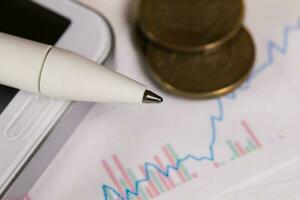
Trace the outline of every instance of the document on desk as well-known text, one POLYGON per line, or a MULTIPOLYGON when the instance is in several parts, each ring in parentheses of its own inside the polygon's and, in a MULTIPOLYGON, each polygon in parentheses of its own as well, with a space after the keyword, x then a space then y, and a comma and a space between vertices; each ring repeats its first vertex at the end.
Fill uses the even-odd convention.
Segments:
POLYGON ((146 63, 141 56, 133 38, 134 21, 131 13, 137 3, 136 1, 122 0, 107 1, 103 0, 82 0, 82 2, 102 12, 112 24, 116 35, 116 49, 112 66, 117 66, 116 70, 144 83, 164 96, 165 102, 160 105, 95 105, 79 126, 73 135, 28 195, 34 200, 99 199, 111 200, 115 199, 128 200, 134 199, 145 200, 154 198, 167 200, 182 199, 206 199, 233 189, 243 183, 281 166, 285 163, 300 157, 300 136, 299 132, 300 110, 300 12, 300 1, 296 0, 285 1, 279 0, 245 0, 247 10, 245 25, 251 32, 255 40, 257 53, 255 68, 248 82, 233 93, 225 97, 204 101, 193 101, 175 97, 165 93, 155 86, 145 72, 146 63))

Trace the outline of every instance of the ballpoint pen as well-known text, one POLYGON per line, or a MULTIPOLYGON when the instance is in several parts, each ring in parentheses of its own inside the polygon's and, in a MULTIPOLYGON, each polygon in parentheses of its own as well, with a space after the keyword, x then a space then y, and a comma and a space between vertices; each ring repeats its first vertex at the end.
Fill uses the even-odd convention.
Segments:
POLYGON ((54 98, 78 101, 82 101, 106 103, 159 103, 163 101, 161 97, 154 93, 146 89, 146 86, 101 65, 93 62, 81 56, 70 51, 44 44, 17 37, 0 32, 0 83, 12 87, 22 90, 54 98))

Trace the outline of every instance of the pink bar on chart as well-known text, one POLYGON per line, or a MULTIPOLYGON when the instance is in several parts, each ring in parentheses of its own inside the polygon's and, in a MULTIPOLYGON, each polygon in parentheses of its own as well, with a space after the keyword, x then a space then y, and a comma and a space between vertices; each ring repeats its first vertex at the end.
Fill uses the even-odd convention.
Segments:
MULTIPOLYGON (((134 185, 134 184, 131 180, 125 169, 122 164, 118 157, 115 155, 112 156, 112 157, 118 169, 119 169, 123 176, 127 184, 127 186, 128 184, 130 188, 133 192, 135 190, 134 185)), ((138 198, 136 199, 141 200, 141 197, 139 196, 136 197, 138 198)))
MULTIPOLYGON (((162 149, 164 153, 168 159, 172 166, 176 166, 176 164, 167 148, 165 147, 162 148, 162 149)), ((177 171, 177 173, 182 182, 185 183, 187 181, 184 176, 180 170, 179 168, 177 171)))
MULTIPOLYGON (((168 186, 166 186, 168 190, 172 188, 175 188, 175 185, 171 177, 169 175, 168 177, 164 177, 164 180, 165 178, 168 182, 168 184, 167 184, 168 186)), ((156 155, 155 157, 154 155, 154 159, 155 161, 163 171, 166 171, 166 168, 163 164, 160 158, 156 155)))
POLYGON ((152 192, 149 187, 147 187, 145 188, 147 192, 151 199, 155 197, 154 196, 152 192))
POLYGON ((102 162, 102 163, 106 171, 110 177, 113 182, 115 186, 124 197, 125 195, 124 190, 122 188, 117 179, 114 175, 113 171, 112 170, 108 164, 104 159, 102 162))
POLYGON ((215 162, 214 165, 215 168, 219 168, 220 167, 219 163, 215 162))
POLYGON ((27 195, 26 195, 23 200, 31 200, 29 196, 27 195))
MULTIPOLYGON (((155 185, 151 179, 149 179, 149 185, 152 190, 153 191, 155 196, 159 196, 160 194, 159 190, 157 189, 155 185)), ((145 177, 146 177, 146 174, 143 166, 141 166, 143 165, 139 166, 140 170, 145 177)))
POLYGON ((250 138, 252 138, 256 145, 256 146, 261 148, 262 146, 259 140, 256 136, 252 129, 250 127, 246 122, 247 121, 242 121, 241 123, 243 127, 244 127, 248 134, 249 134, 250 138))
POLYGON ((245 155, 246 153, 241 145, 237 142, 236 141, 235 145, 237 149, 240 154, 241 155, 245 155))
POLYGON ((167 178, 166 180, 165 178, 159 171, 155 171, 157 174, 159 178, 166 188, 168 190, 170 190, 171 189, 168 184, 167 182, 167 178))
POLYGON ((192 173, 192 177, 195 179, 196 178, 198 178, 198 174, 196 173, 192 173))
POLYGON ((130 188, 132 190, 134 190, 134 185, 131 180, 125 169, 120 161, 116 155, 113 155, 112 157, 117 167, 120 171, 124 178, 127 184, 130 188))

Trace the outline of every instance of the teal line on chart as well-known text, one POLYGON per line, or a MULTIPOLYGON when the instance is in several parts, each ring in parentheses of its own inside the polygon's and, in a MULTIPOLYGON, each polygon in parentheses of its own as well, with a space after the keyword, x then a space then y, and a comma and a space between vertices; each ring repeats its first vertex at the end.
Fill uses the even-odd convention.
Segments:
MULTIPOLYGON (((140 191, 140 186, 141 184, 149 181, 150 177, 151 170, 155 170, 167 177, 169 177, 171 171, 178 171, 182 163, 188 160, 192 160, 200 162, 205 161, 214 161, 215 157, 214 149, 217 137, 217 123, 224 121, 224 104, 222 99, 218 98, 216 101, 219 112, 217 115, 210 115, 211 131, 211 141, 209 145, 209 155, 203 156, 198 157, 193 155, 188 154, 185 156, 178 159, 175 166, 170 165, 166 166, 165 170, 161 169, 160 167, 155 164, 148 162, 144 163, 145 177, 135 182, 133 190, 129 189, 125 189, 125 195, 127 196, 122 196, 122 192, 108 185, 102 185, 101 189, 102 188, 105 200, 109 200, 109 192, 116 194, 120 200, 131 200, 131 196, 134 197, 138 196, 140 191)), ((296 25, 289 25, 284 28, 283 33, 283 41, 281 46, 272 41, 269 41, 266 49, 267 53, 267 57, 266 61, 257 68, 253 72, 249 79, 239 90, 246 90, 250 87, 250 82, 258 75, 266 69, 274 64, 274 52, 277 52, 281 54, 286 54, 289 46, 289 37, 291 32, 300 30, 300 18, 299 18, 296 25)), ((233 100, 236 98, 236 93, 229 94, 227 97, 233 100)))

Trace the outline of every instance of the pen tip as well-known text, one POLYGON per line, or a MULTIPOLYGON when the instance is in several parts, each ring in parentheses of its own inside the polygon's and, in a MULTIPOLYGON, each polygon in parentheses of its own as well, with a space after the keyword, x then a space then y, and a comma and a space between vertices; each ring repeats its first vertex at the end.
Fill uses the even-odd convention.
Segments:
POLYGON ((147 90, 146 90, 143 97, 143 103, 161 103, 163 102, 163 98, 151 91, 147 90))

